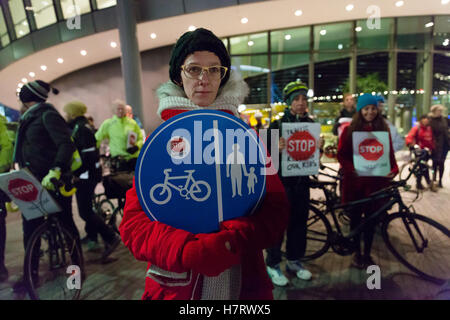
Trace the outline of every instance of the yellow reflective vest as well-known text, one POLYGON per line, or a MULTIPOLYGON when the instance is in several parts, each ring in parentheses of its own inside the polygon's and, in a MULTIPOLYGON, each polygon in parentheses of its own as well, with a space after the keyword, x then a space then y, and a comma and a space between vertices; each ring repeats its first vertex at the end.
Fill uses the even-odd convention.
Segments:
POLYGON ((143 145, 143 138, 141 130, 135 120, 125 116, 119 119, 115 114, 113 117, 104 121, 98 130, 95 135, 97 142, 97 147, 100 147, 101 142, 107 138, 109 141, 110 152, 112 157, 123 156, 127 160, 138 157, 139 152, 143 145), (137 136, 135 144, 139 149, 139 150, 132 154, 127 152, 127 145, 130 131, 135 133, 137 136))

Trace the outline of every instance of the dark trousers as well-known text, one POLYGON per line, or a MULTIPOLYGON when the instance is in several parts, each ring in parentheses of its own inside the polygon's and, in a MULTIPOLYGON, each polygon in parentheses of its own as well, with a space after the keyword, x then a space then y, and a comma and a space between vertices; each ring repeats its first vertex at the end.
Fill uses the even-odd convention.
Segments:
POLYGON ((445 166, 444 168, 446 156, 447 155, 447 151, 444 151, 443 154, 433 154, 433 159, 432 157, 433 163, 433 181, 436 181, 437 175, 438 171, 439 173, 439 183, 442 184, 442 180, 444 172, 445 166))
POLYGON ((79 213, 80 217, 86 222, 85 230, 89 239, 93 241, 97 241, 98 234, 100 234, 103 240, 107 243, 112 242, 115 238, 115 232, 108 226, 105 223, 99 215, 95 214, 92 207, 92 201, 95 191, 96 183, 86 180, 81 180, 76 183, 77 190, 76 197, 79 213))
MULTIPOLYGON (((309 180, 308 176, 300 179, 299 182, 294 185, 285 185, 285 189, 290 205, 290 215, 286 235, 286 256, 287 260, 298 260, 304 256, 306 248, 306 241, 307 223, 309 211, 309 201, 310 197, 309 180)), ((282 259, 281 249, 283 238, 277 245, 271 248, 267 249, 266 265, 273 267, 280 263, 282 259)))
POLYGON ((5 265, 5 256, 6 236, 6 221, 7 211, 5 206, 5 202, 1 201, 0 202, 0 267, 5 265))

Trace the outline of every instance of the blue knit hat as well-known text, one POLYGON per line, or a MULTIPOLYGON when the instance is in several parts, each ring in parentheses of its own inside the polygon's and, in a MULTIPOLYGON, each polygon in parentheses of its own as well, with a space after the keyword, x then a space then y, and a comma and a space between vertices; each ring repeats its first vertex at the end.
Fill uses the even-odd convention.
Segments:
POLYGON ((376 97, 371 94, 367 93, 364 94, 358 98, 356 110, 358 112, 363 108, 368 105, 372 105, 377 106, 377 101, 376 97))

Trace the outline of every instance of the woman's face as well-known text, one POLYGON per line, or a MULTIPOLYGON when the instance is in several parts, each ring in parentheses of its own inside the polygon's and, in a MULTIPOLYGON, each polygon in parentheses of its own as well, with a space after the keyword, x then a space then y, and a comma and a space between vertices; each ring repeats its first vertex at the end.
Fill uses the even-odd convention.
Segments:
MULTIPOLYGON (((183 88, 186 95, 192 102, 199 106, 206 107, 211 105, 216 98, 221 81, 220 77, 212 77, 204 70, 197 79, 188 78, 181 69, 181 76, 183 88)), ((187 56, 184 62, 184 66, 197 65, 205 67, 217 66, 221 66, 220 59, 213 53, 209 51, 197 51, 187 56)))
POLYGON ((361 114, 363 118, 366 122, 372 122, 376 117, 378 113, 378 109, 377 106, 373 105, 367 105, 361 109, 361 114))

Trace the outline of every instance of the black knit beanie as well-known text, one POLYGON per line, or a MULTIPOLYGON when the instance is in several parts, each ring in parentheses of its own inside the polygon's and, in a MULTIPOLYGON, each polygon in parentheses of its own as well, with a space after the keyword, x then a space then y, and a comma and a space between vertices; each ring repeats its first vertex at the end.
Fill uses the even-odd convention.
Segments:
POLYGON ((38 80, 30 82, 24 84, 19 94, 19 99, 23 102, 33 102, 31 101, 40 102, 44 102, 47 100, 49 92, 51 88, 54 94, 58 94, 60 92, 56 88, 52 88, 49 84, 41 80, 38 80))
POLYGON ((169 64, 170 64, 169 72, 170 78, 174 83, 179 84, 181 83, 181 68, 187 56, 197 51, 210 51, 217 55, 221 62, 221 65, 228 68, 226 75, 221 81, 220 86, 223 86, 228 80, 230 76, 230 71, 231 61, 227 50, 223 42, 210 31, 203 28, 199 28, 194 31, 190 31, 183 34, 178 40, 173 49, 169 64))

